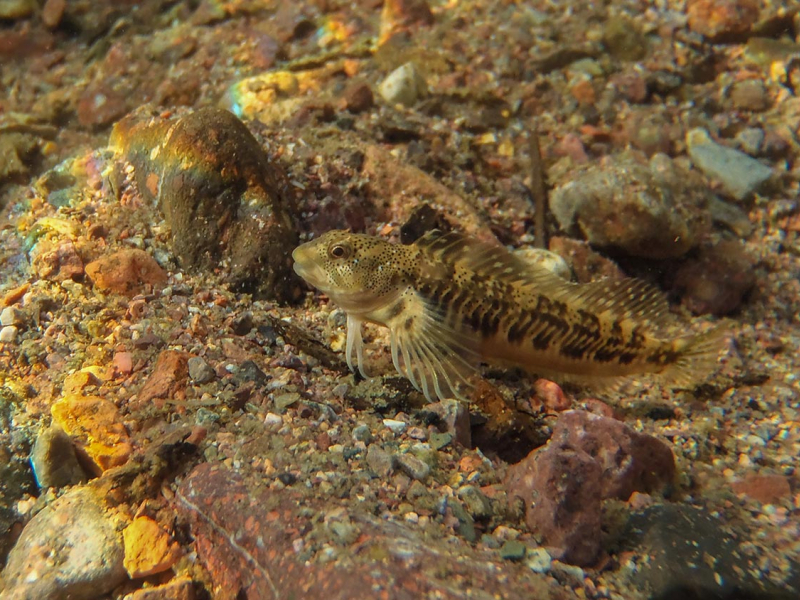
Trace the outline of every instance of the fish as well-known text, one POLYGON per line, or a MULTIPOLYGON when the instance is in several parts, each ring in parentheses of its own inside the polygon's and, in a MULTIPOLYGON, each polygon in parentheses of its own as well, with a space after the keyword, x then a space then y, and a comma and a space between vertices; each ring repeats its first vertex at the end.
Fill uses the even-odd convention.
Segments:
POLYGON ((430 400, 452 398, 467 400, 482 363, 516 367, 562 383, 571 382, 602 390, 619 387, 619 382, 650 373, 672 387, 694 386, 713 372, 723 347, 725 331, 720 325, 697 335, 680 333, 663 294, 654 286, 639 279, 603 280, 586 284, 572 283, 543 268, 529 263, 502 246, 494 245, 457 232, 430 231, 410 245, 394 244, 383 238, 334 229, 296 248, 292 255, 294 272, 337 304, 347 315, 346 361, 350 369, 368 378, 364 363, 363 323, 372 323, 389 328, 393 366, 430 400))

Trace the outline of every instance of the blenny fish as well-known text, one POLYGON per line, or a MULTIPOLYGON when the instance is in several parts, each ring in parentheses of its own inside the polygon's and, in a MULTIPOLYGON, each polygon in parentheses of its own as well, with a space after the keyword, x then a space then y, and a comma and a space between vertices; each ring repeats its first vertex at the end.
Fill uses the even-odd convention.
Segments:
POLYGON ((354 371, 354 352, 361 375, 365 376, 361 323, 372 322, 389 328, 393 366, 432 402, 434 397, 463 399, 472 385, 471 379, 482 362, 513 366, 551 378, 605 388, 633 375, 649 373, 658 375, 664 383, 679 387, 694 385, 713 370, 722 347, 724 332, 720 327, 699 335, 675 336, 665 298, 656 288, 638 279, 607 280, 586 284, 569 283, 545 269, 529 264, 506 249, 457 233, 432 230, 411 245, 393 244, 379 237, 334 230, 296 248, 293 254, 295 272, 326 295, 347 314, 346 361, 354 371))

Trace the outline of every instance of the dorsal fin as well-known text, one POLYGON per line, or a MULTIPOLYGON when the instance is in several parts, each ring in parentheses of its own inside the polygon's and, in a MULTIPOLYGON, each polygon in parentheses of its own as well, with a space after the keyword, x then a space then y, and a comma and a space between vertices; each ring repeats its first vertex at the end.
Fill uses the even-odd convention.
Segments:
POLYGON ((417 246, 429 253, 431 257, 446 264, 459 264, 483 276, 489 276, 530 287, 533 291, 598 314, 606 313, 617 319, 630 319, 638 321, 652 329, 662 329, 669 325, 669 306, 663 293, 653 285, 639 279, 603 280, 586 284, 577 284, 566 281, 548 270, 525 261, 499 245, 493 245, 456 232, 443 233, 437 229, 428 232, 416 242, 417 246))

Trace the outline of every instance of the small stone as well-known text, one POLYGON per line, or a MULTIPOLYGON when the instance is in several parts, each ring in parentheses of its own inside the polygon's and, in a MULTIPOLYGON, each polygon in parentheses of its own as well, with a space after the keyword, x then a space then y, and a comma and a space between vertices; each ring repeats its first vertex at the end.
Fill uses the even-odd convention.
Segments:
POLYGON ((171 568, 177 561, 181 554, 179 545, 171 540, 168 534, 152 518, 141 516, 136 518, 123 530, 124 547, 125 551, 124 566, 130 577, 134 579, 148 576, 165 571, 171 568))
POLYGON ((5 326, 0 329, 0 343, 6 343, 11 344, 15 342, 17 337, 18 331, 18 327, 11 325, 9 326, 5 326))
POLYGON ((680 296, 682 304, 695 314, 711 314, 721 316, 729 314, 738 309, 757 282, 754 259, 750 257, 744 244, 738 240, 723 240, 712 246, 704 246, 697 255, 680 266, 675 274, 673 288, 680 296))
POLYGON ((50 29, 55 29, 60 23, 66 8, 66 0, 46 0, 41 15, 43 23, 50 29))
POLYGON ((372 435, 369 426, 365 424, 361 423, 356 426, 352 431, 352 436, 353 440, 363 442, 368 445, 372 439, 372 435))
POLYGON ((374 106, 374 97, 371 89, 368 84, 362 81, 350 85, 345 91, 343 97, 344 107, 351 113, 357 114, 370 109, 374 106))
POLYGON ((723 190, 733 198, 740 201, 747 200, 767 182, 771 179, 773 174, 772 169, 740 151, 720 145, 713 141, 706 130, 699 128, 688 131, 686 138, 688 153, 695 166, 711 179, 721 184, 723 190))
POLYGON ((428 25, 434 23, 434 17, 427 0, 384 0, 380 21, 379 46, 396 34, 405 31, 409 31, 416 25, 428 25))
POLYGON ((132 446, 121 416, 115 404, 104 398, 75 394, 65 396, 52 405, 51 412, 54 420, 75 442, 77 451, 89 459, 94 469, 94 474, 99 475, 111 468, 125 464, 132 453, 132 446))
POLYGON ((731 487, 734 493, 745 495, 755 500, 761 504, 775 504, 791 496, 791 487, 788 478, 782 475, 775 474, 762 475, 758 474, 747 475, 744 479, 732 483, 731 487))
POLYGON ((455 517, 458 527, 458 534, 469 542, 475 542, 478 536, 473 519, 458 500, 452 496, 447 498, 446 505, 453 517, 455 517))
POLYGON ((402 454, 396 457, 396 463, 399 469, 401 470, 413 479, 421 481, 427 478, 431 470, 430 466, 422 460, 410 454, 402 454))
POLYGON ((394 468, 394 460, 392 456, 377 444, 373 444, 369 446, 366 457, 366 461, 368 466, 375 474, 383 479, 387 478, 394 468))
POLYGON ((500 555, 503 560, 520 561, 524 559, 526 555, 526 545, 517 540, 507 540, 500 549, 500 555))
POLYGON ((613 56, 624 61, 637 61, 646 56, 648 46, 647 39, 640 30, 636 22, 623 16, 616 16, 611 18, 606 22, 603 41, 613 56))
POLYGON ((137 249, 125 249, 103 257, 86 265, 86 273, 98 289, 133 296, 145 290, 145 286, 156 286, 165 284, 167 280, 167 274, 147 252, 137 249))
POLYGON ((759 8, 756 0, 689 0, 686 7, 689 27, 692 30, 714 41, 721 41, 730 40, 747 33, 759 18, 759 8))
POLYGON ((378 90, 382 98, 387 102, 391 104, 400 104, 406 106, 411 106, 427 93, 427 85, 424 78, 419 72, 414 63, 409 62, 399 67, 390 73, 379 85, 378 90))
POLYGON ((123 600, 195 600, 196 596, 194 583, 189 577, 181 577, 159 586, 143 588, 136 591, 123 597, 123 600))
POLYGON ((274 401, 275 409, 279 412, 283 412, 290 407, 298 403, 302 398, 299 393, 293 392, 281 394, 274 397, 274 401))
POLYGON ((762 112, 768 108, 770 103, 766 87, 762 81, 757 79, 750 79, 734 83, 730 89, 729 96, 731 102, 734 108, 754 112, 762 112))
POLYGON ((187 364, 189 376, 193 383, 200 385, 207 383, 213 380, 216 376, 214 369, 201 357, 194 356, 188 359, 187 364))
POLYGON ((445 433, 450 434, 452 440, 453 439, 464 448, 470 448, 472 444, 469 412, 461 401, 453 399, 446 399, 439 402, 427 405, 427 410, 435 413, 440 419, 445 433))
POLYGON ((69 598, 75 600, 90 600, 104 595, 127 579, 124 567, 122 542, 115 523, 89 488, 79 487, 69 492, 36 514, 24 528, 19 539, 10 552, 3 574, 5 588, 0 594, 1 600, 69 598))
POLYGON ((534 384, 534 389, 538 398, 542 400, 547 410, 553 412, 561 412, 570 408, 571 404, 571 399, 565 394, 560 386, 554 382, 546 379, 538 379, 534 384))
POLYGON ((183 352, 172 350, 164 350, 159 354, 155 367, 138 394, 137 401, 142 404, 153 402, 157 408, 161 408, 167 400, 179 400, 185 397, 185 392, 188 376, 188 355, 183 352))
POLYGON ((535 267, 544 269, 566 280, 570 280, 572 275, 571 270, 564 258, 552 251, 540 248, 525 248, 514 251, 514 255, 520 258, 535 267))
POLYGON ((458 497, 462 500, 468 513, 476 520, 484 520, 490 518, 493 514, 491 501, 475 486, 468 485, 460 488, 457 493, 458 497))
POLYGON ((59 488, 84 482, 86 480, 86 476, 78 461, 73 443, 69 436, 60 428, 56 426, 51 426, 40 433, 36 438, 31 455, 31 462, 37 483, 40 488, 54 487, 59 488))
POLYGON ((405 422, 393 419, 383 419, 384 426, 391 430, 395 435, 400 435, 404 433, 408 426, 405 422))
POLYGON ((40 278, 55 281, 78 280, 84 273, 84 264, 72 241, 66 240, 55 245, 45 242, 39 242, 32 252, 32 269, 40 278))
POLYGON ((765 138, 765 134, 763 130, 759 128, 745 128, 736 135, 735 140, 745 152, 752 156, 758 156, 761 152, 765 138))
POLYGON ((257 364, 251 360, 246 360, 240 364, 233 378, 235 382, 241 385, 245 383, 252 382, 257 386, 262 386, 270 379, 257 364))
POLYGON ((115 373, 121 375, 127 376, 133 371, 133 355, 129 352, 125 351, 123 352, 116 352, 112 362, 115 373))
POLYGON ((545 548, 534 548, 529 550, 528 548, 526 564, 534 573, 546 573, 550 571, 552 561, 551 557, 545 548))
POLYGON ((453 441, 453 435, 448 432, 442 433, 436 432, 430 435, 430 441, 431 447, 436 450, 440 450, 445 447, 453 441))
POLYGON ((20 325, 24 323, 25 317, 25 313, 20 309, 14 306, 9 306, 0 311, 0 325, 4 326, 15 325, 20 325))

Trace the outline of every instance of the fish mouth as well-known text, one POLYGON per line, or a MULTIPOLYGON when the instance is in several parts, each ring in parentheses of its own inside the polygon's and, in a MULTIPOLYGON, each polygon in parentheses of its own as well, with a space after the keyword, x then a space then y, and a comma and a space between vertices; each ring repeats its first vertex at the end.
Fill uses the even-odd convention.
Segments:
POLYGON ((324 269, 309 257, 303 246, 299 246, 292 252, 293 266, 295 273, 311 285, 325 292, 326 275, 324 269))

